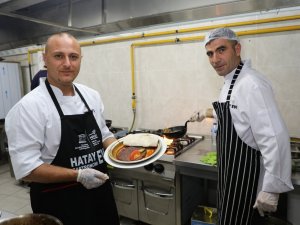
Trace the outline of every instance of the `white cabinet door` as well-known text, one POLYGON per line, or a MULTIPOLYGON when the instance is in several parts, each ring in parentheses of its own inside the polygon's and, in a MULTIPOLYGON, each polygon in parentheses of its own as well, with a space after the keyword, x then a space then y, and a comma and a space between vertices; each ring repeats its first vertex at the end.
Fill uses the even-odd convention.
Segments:
POLYGON ((13 106, 21 97, 20 75, 20 71, 19 66, 17 63, 0 63, 0 119, 4 119, 8 112, 13 106))
MULTIPOLYGON (((20 69, 19 64, 15 63, 10 63, 8 64, 7 65, 7 70, 9 75, 8 77, 9 81, 9 85, 8 96, 10 101, 10 105, 9 110, 21 99, 21 95, 20 76, 20 69)), ((7 114, 8 110, 6 113, 7 114)))
POLYGON ((7 110, 9 102, 8 93, 8 85, 9 85, 8 81, 8 77, 7 72, 6 63, 0 63, 0 74, 1 92, 1 119, 5 118, 6 114, 7 114, 7 110))

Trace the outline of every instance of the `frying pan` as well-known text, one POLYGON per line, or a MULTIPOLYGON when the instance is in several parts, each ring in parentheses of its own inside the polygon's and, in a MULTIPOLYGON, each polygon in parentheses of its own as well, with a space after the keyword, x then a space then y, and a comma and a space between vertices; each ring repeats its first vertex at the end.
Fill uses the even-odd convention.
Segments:
POLYGON ((187 130, 187 123, 191 121, 188 121, 190 120, 186 121, 184 126, 178 126, 166 128, 162 130, 162 134, 168 138, 171 139, 181 138, 182 137, 186 134, 187 130))

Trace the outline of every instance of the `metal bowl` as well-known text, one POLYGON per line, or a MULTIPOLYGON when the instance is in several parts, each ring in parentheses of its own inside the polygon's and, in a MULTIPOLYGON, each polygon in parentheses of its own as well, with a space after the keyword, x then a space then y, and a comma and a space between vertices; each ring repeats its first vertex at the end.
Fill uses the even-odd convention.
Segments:
POLYGON ((0 225, 63 225, 63 224, 60 220, 53 216, 45 214, 27 214, 23 215, 11 218, 0 220, 0 225))

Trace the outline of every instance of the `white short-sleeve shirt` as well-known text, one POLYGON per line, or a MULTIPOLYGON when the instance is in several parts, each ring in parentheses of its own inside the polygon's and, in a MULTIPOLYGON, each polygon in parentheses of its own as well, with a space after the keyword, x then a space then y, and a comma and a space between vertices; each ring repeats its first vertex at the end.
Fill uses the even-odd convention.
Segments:
MULTIPOLYGON (((57 110, 43 81, 39 86, 25 96, 10 110, 5 119, 5 128, 8 139, 9 151, 16 179, 20 179, 28 175, 34 169, 44 163, 51 163, 55 157, 60 144, 61 136, 61 121, 57 110)), ((103 141, 113 135, 108 129, 105 124, 105 120, 103 116, 104 107, 100 96, 98 92, 83 85, 75 83, 94 115, 97 123, 101 131, 103 141)), ((77 92, 72 96, 63 96, 62 92, 58 88, 51 86, 64 114, 67 115, 78 114, 82 114, 87 111, 86 107, 77 92)))

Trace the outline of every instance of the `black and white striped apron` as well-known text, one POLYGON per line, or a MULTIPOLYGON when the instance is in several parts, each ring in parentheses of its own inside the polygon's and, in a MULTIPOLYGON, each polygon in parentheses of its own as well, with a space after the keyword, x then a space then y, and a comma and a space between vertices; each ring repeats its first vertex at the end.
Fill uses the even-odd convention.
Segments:
POLYGON ((226 103, 214 102, 213 106, 216 112, 218 119, 217 143, 218 183, 218 196, 217 200, 218 216, 218 225, 250 225, 251 223, 253 212, 253 206, 256 200, 257 188, 260 170, 260 152, 243 142, 238 135, 235 129, 230 112, 230 98, 234 84, 243 66, 242 61, 237 68, 233 77, 227 96, 226 103))

